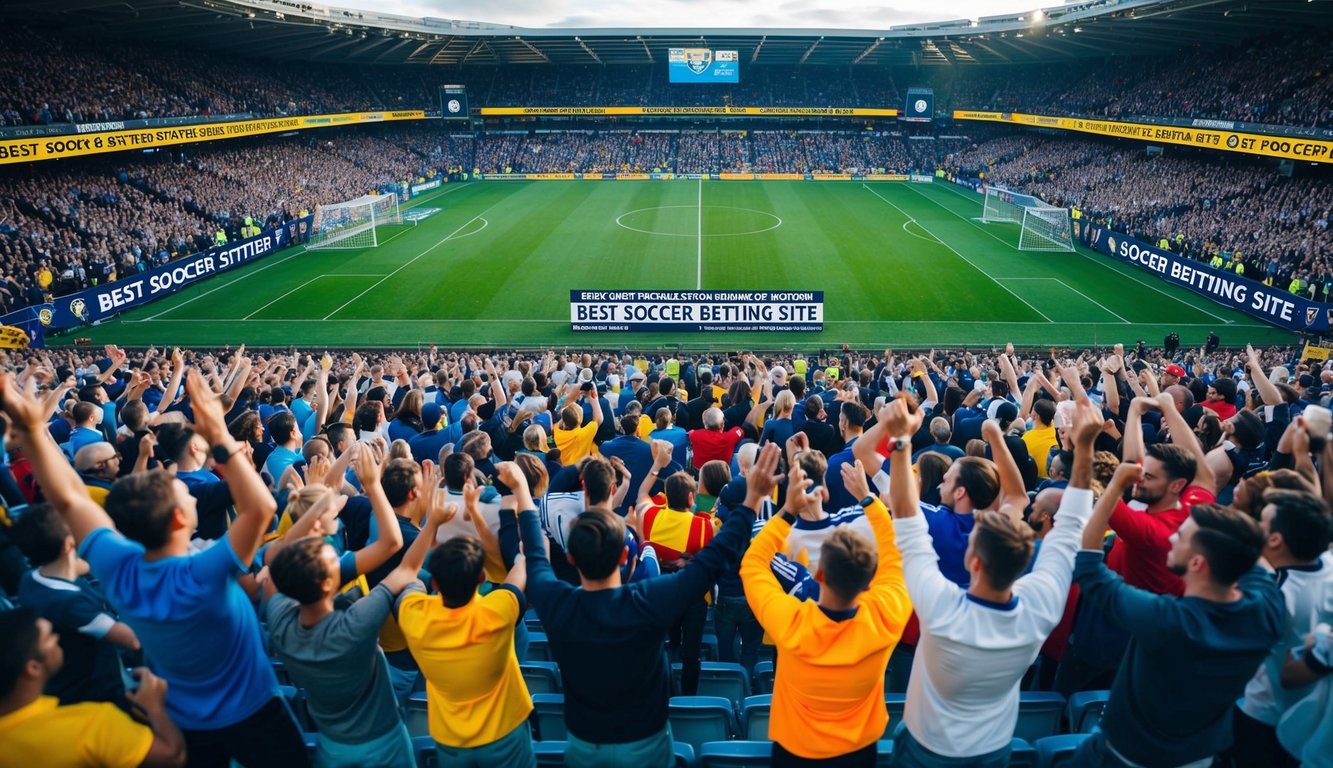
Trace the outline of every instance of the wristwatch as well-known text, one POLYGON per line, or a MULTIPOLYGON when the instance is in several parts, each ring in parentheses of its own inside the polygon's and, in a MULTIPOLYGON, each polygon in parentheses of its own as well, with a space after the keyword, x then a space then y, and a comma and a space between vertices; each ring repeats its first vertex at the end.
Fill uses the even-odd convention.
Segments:
POLYGON ((231 458, 239 452, 239 448, 235 451, 230 450, 227 446, 219 444, 210 447, 210 454, 216 464, 224 464, 231 458))
POLYGON ((875 503, 876 497, 873 495, 867 495, 859 501, 859 505, 863 508, 867 508, 875 503))
POLYGON ((905 437, 893 437, 888 439, 887 446, 890 453, 907 449, 911 443, 909 438, 905 437))

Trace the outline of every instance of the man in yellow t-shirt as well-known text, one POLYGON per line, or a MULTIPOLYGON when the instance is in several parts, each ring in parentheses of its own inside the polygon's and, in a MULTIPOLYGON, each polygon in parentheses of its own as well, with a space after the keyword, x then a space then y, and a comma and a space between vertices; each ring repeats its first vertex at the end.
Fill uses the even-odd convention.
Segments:
MULTIPOLYGON (((514 651, 514 631, 525 610, 526 563, 518 555, 504 583, 481 596, 477 590, 486 580, 484 569, 486 554, 478 538, 459 535, 434 548, 424 564, 431 577, 431 586, 439 595, 427 595, 419 580, 407 585, 396 605, 397 621, 427 683, 429 729, 442 765, 467 765, 491 768, 526 768, 535 764, 528 718, 533 706, 514 651)), ((428 527, 438 528, 440 512, 433 508, 428 515, 428 527)), ((411 553, 400 567, 417 565, 411 553)), ((415 554, 425 547, 414 547, 415 554)))
POLYGON ((0 766, 43 766, 47 768, 81 768, 85 766, 166 768, 184 765, 186 754, 185 739, 165 711, 167 684, 144 667, 135 671, 140 686, 125 696, 131 705, 142 712, 150 725, 145 726, 132 719, 113 704, 88 702, 59 707, 57 697, 41 695, 45 684, 63 665, 63 653, 49 621, 38 618, 30 608, 0 612, 0 659, 5 660, 6 673, 0 683, 0 766), (17 658, 22 663, 10 665, 17 658))
POLYGON ((591 401, 593 420, 583 425, 583 411, 577 400, 569 402, 560 412, 560 420, 553 430, 555 443, 560 452, 560 461, 563 466, 571 466, 583 458, 597 453, 594 438, 603 421, 604 416, 598 399, 596 387, 592 382, 585 382, 582 386, 589 386, 581 391, 581 397, 586 396, 591 401))

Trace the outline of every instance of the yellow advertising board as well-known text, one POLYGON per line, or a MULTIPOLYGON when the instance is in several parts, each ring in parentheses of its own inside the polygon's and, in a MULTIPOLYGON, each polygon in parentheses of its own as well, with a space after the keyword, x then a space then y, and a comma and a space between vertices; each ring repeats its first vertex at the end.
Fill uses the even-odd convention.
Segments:
POLYGON ((516 116, 642 116, 665 115, 801 116, 896 117, 901 113, 899 109, 845 108, 753 107, 724 106, 708 107, 652 107, 630 106, 567 107, 542 106, 538 107, 484 107, 477 111, 483 117, 516 116))
POLYGON ((1333 162, 1333 141, 1291 136, 1273 136, 1261 134, 1204 128, 1161 125, 1082 118, 1049 116, 1002 112, 957 110, 952 113, 955 120, 989 121, 1063 130, 1144 141, 1206 148, 1275 158, 1325 163, 1333 162))
POLYGON ((155 148, 204 141, 235 138, 304 129, 356 124, 425 119, 423 110, 401 110, 302 116, 227 122, 210 122, 179 126, 120 130, 58 136, 0 140, 0 164, 18 163, 66 158, 127 150, 155 148))

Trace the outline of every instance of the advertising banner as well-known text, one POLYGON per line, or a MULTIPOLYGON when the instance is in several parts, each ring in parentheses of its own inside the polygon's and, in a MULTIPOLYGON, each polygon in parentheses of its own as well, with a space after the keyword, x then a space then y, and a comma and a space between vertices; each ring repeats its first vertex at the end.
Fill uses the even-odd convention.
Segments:
POLYGON ((1018 113, 956 110, 953 114, 954 119, 998 122, 1095 134, 1112 137, 1221 150, 1267 157, 1333 164, 1333 140, 1275 136, 1226 130, 1207 129, 1191 126, 1176 126, 1114 121, 1086 118, 1045 116, 1018 113))
POLYGON ((1082 222, 1077 233, 1082 244, 1100 253, 1154 273, 1159 279, 1189 288, 1219 304, 1242 311, 1267 322, 1294 332, 1325 333, 1329 331, 1333 306, 1292 294, 1282 288, 1266 286, 1259 282, 1201 263, 1097 225, 1082 222))
POLYGON ((54 299, 50 311, 41 317, 42 324, 55 329, 64 329, 105 320, 119 313, 168 296, 186 287, 225 271, 259 260, 293 243, 300 231, 308 231, 312 216, 293 220, 275 229, 266 230, 258 236, 190 255, 145 272, 125 276, 118 280, 54 299))
POLYGON ((405 120, 423 120, 426 114, 420 110, 407 110, 316 115, 230 122, 213 122, 173 127, 102 131, 58 138, 0 140, 0 164, 48 160, 136 149, 148 149, 204 141, 259 135, 311 128, 405 120))
POLYGON ((816 332, 823 330, 824 308, 824 291, 614 291, 570 290, 570 319, 573 331, 631 331, 717 332, 734 331, 816 332))
POLYGON ((477 112, 484 117, 517 116, 652 116, 669 115, 692 116, 722 115, 743 116, 783 116, 792 117, 815 116, 878 117, 897 117, 901 111, 896 109, 860 108, 749 107, 739 106, 651 107, 631 106, 558 107, 551 106, 536 106, 532 107, 482 107, 477 112))

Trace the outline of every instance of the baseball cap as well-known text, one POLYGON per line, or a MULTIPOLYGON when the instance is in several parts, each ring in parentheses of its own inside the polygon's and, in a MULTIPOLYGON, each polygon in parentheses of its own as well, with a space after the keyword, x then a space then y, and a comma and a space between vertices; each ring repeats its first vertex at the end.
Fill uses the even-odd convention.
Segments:
POLYGON ((1179 365, 1172 364, 1167 366, 1164 371, 1164 373, 1172 375, 1178 378, 1183 378, 1187 375, 1185 370, 1179 365))
POLYGON ((998 407, 994 409, 994 417, 1005 423, 1011 423, 1018 418, 1018 408, 1012 403, 1006 401, 1001 403, 998 407))
POLYGON ((1313 386, 1316 380, 1312 375, 1307 373, 1300 376, 1298 382, 1300 388, 1307 389, 1313 386))
POLYGON ((437 403, 429 402, 424 404, 421 411, 423 424, 427 430, 432 430, 438 428, 442 415, 442 407, 437 403))
POLYGON ((647 379, 643 371, 636 367, 631 369, 628 375, 628 380, 630 381, 647 379))
POLYGON ((578 379, 580 383, 584 383, 592 381, 593 377, 593 371, 589 368, 584 368, 580 371, 578 379))

